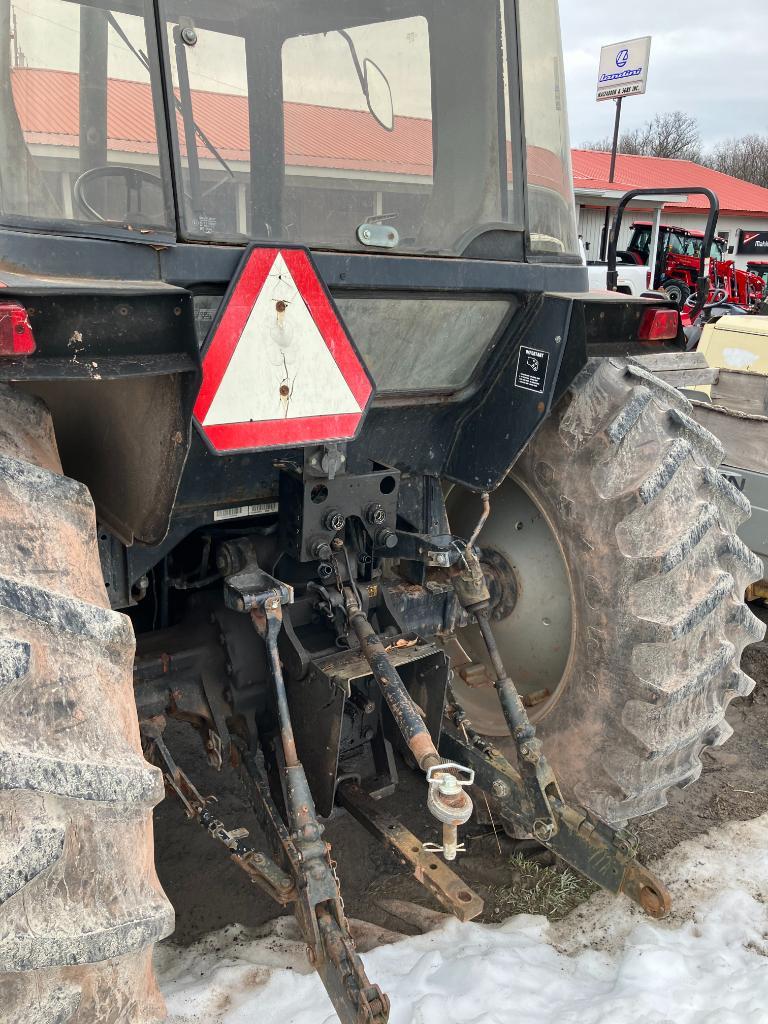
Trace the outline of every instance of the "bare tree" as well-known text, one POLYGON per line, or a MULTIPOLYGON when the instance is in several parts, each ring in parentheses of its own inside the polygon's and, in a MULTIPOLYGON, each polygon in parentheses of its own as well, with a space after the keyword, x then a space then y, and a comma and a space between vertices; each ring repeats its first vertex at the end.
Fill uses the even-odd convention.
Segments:
POLYGON ((737 178, 768 188, 768 136, 752 134, 743 137, 729 139, 715 147, 705 161, 714 169, 737 178))
MULTIPOLYGON (((639 128, 622 133, 619 140, 619 152, 624 154, 672 158, 699 161, 702 155, 700 130, 695 118, 679 110, 659 114, 639 128)), ((600 140, 585 144, 583 148, 610 151, 613 139, 607 137, 600 140)))

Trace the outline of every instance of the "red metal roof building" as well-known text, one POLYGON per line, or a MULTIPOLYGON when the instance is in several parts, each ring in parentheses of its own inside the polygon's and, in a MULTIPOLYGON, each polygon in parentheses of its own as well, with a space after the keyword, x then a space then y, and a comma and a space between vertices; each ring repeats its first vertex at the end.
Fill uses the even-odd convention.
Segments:
MULTIPOLYGON (((324 107, 311 104, 285 102, 286 164, 291 167, 368 171, 395 175, 399 178, 426 178, 432 174, 432 124, 428 119, 396 116, 394 132, 387 131, 372 120, 367 111, 324 107)), ((32 68, 13 69, 13 95, 26 138, 31 144, 79 146, 78 75, 72 72, 32 68)), ((158 153, 149 84, 110 78, 108 92, 108 147, 110 151, 149 155, 158 153)), ((247 97, 228 93, 194 90, 195 119, 226 160, 246 163, 249 159, 249 142, 247 97)), ((533 149, 528 153, 529 173, 542 185, 556 178, 561 165, 547 150, 533 149)), ((178 117, 178 129, 183 135, 183 127, 178 117)))
MULTIPOLYGON (((414 203, 432 174, 432 133, 429 119, 397 116, 394 132, 385 131, 364 111, 285 102, 285 151, 288 174, 305 181, 313 177, 332 189, 334 172, 349 186, 349 171, 358 172, 361 190, 337 189, 337 203, 369 203, 372 195, 397 188, 399 205, 409 193, 414 203)), ((608 182, 610 154, 576 149, 572 152, 574 185, 580 217, 580 231, 596 256, 606 205, 631 188, 706 185, 718 194, 721 205, 720 233, 735 242, 737 229, 768 230, 768 191, 688 161, 619 155, 614 184, 608 182)), ((79 121, 78 75, 72 72, 33 68, 18 68, 13 71, 14 98, 27 142, 41 159, 51 187, 64 205, 71 202, 71 178, 78 173, 79 121)), ((132 164, 157 165, 157 142, 149 83, 112 78, 108 88, 108 149, 111 159, 120 161, 120 154, 130 155, 132 164)), ((250 156, 246 97, 221 92, 194 91, 196 121, 234 170, 245 174, 250 156)), ((701 196, 665 204, 664 217, 691 229, 704 227, 706 203, 701 196)), ((551 152, 531 148, 528 153, 529 175, 535 184, 556 186, 563 167, 551 152)), ((202 162, 215 172, 217 165, 208 153, 201 153, 202 162)), ((179 135, 184 130, 178 117, 179 135)))
MULTIPOLYGON (((768 231, 768 189, 732 177, 690 161, 639 156, 618 155, 614 183, 609 183, 610 153, 576 149, 572 151, 574 186, 579 214, 579 231, 590 244, 590 255, 597 254, 604 218, 605 198, 619 195, 633 188, 681 188, 699 186, 710 188, 718 197, 721 209, 718 233, 728 237, 730 246, 736 246, 738 230, 768 231)), ((674 198, 664 205, 662 221, 693 229, 704 229, 708 205, 706 199, 700 196, 692 196, 683 201, 674 198)), ((739 265, 746 266, 747 257, 736 257, 739 265)), ((629 214, 625 223, 631 224, 633 217, 629 214)))
MULTIPOLYGON (((383 129, 365 110, 343 109, 304 103, 285 102, 286 201, 296 237, 311 236, 314 217, 348 214, 351 222, 358 223, 365 215, 385 213, 393 207, 404 221, 428 198, 433 172, 432 121, 423 118, 396 116, 393 132, 383 129), (301 200, 306 187, 320 187, 327 191, 324 210, 301 200)), ((34 68, 14 68, 12 80, 14 99, 26 140, 43 168, 51 192, 70 217, 72 200, 71 186, 79 171, 79 76, 74 72, 34 68)), ((157 171, 158 145, 149 83, 110 78, 108 84, 107 111, 107 149, 110 161, 135 164, 157 171)), ((237 230, 246 232, 246 193, 250 148, 247 97, 239 95, 197 89, 193 91, 194 116, 199 127, 235 173, 239 190, 237 230)), ((566 191, 562 163, 553 153, 532 147, 528 154, 529 179, 539 185, 566 191)), ((223 170, 211 153, 201 146, 197 147, 203 173, 218 180, 223 170)), ((185 150, 181 115, 176 118, 183 154, 185 150)), ((221 192, 222 206, 232 197, 221 192)))

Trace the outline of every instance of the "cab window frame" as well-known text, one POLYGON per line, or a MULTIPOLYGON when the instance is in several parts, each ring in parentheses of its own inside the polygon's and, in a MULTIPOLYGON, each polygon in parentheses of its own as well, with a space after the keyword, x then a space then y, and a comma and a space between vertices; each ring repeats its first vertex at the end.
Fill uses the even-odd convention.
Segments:
MULTIPOLYGON (((523 264, 532 257, 527 249, 528 227, 527 181, 525 161, 524 120, 518 27, 518 0, 497 0, 499 15, 503 12, 503 22, 499 25, 505 36, 507 71, 506 104, 508 108, 511 139, 506 138, 506 110, 499 112, 499 137, 510 150, 511 190, 506 184, 506 199, 498 201, 508 203, 509 221, 475 233, 469 232, 463 251, 395 250, 384 254, 390 257, 489 260, 523 264), (499 236, 510 235, 507 243, 499 242, 499 236), (492 235, 487 244, 483 237, 492 235)), ((177 196, 184 177, 176 118, 174 114, 174 64, 168 29, 174 22, 173 0, 156 0, 159 48, 163 67, 163 78, 174 187, 177 198, 176 209, 178 238, 182 242, 228 245, 268 244, 279 241, 283 244, 305 244, 313 250, 367 256, 381 254, 378 249, 363 249, 353 245, 348 248, 313 241, 276 239, 256 233, 252 226, 247 238, 232 235, 225 239, 209 236, 193 230, 184 215, 183 196, 177 196)), ((275 31, 272 47, 280 53, 285 42, 294 36, 284 31, 275 31)), ((429 8, 423 4, 415 2, 409 14, 423 16, 430 27, 429 8)), ((432 118, 432 151, 437 153, 438 116, 432 118)), ((201 18, 198 26, 216 31, 216 23, 201 18)), ((253 153, 253 105, 249 104, 251 147, 253 153)), ((283 161, 279 188, 285 193, 286 167, 283 161)), ((438 109, 435 100, 435 67, 432 63, 433 112, 438 109)), ((360 18, 358 24, 375 23, 372 18, 360 18)), ((247 29, 241 25, 242 31, 236 33, 247 40, 247 29)), ((284 117, 281 115, 281 136, 284 145, 284 117)), ((277 188, 273 181, 269 187, 277 188)))

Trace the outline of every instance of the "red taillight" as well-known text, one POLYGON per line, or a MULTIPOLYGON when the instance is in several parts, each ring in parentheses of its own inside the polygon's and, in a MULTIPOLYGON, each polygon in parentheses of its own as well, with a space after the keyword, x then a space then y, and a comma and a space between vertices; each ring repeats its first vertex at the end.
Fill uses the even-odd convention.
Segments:
POLYGON ((36 350, 36 344, 26 309, 21 304, 10 302, 0 302, 0 356, 9 356, 26 355, 32 353, 36 350))
POLYGON ((646 274, 646 286, 649 291, 651 288, 651 271, 649 270, 646 274))
POLYGON ((649 308, 644 312, 638 331, 638 339, 642 341, 658 341, 675 339, 678 335, 680 318, 678 310, 669 309, 649 308))

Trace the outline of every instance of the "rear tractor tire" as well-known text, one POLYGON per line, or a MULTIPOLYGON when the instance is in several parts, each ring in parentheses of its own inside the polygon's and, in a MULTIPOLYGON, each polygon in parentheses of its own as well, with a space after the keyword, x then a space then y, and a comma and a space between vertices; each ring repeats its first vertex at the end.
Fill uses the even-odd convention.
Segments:
MULTIPOLYGON (((716 471, 724 453, 717 439, 691 419, 691 406, 677 391, 625 359, 592 360, 522 455, 506 482, 491 499, 491 515, 478 540, 495 602, 495 632, 509 673, 529 699, 530 714, 565 792, 610 824, 616 825, 664 806, 669 788, 688 784, 700 776, 702 748, 721 745, 733 732, 723 716, 730 700, 749 693, 755 683, 739 668, 743 647, 762 638, 766 629, 743 602, 747 586, 763 575, 761 564, 735 534, 749 512, 748 501, 716 471)), ((495 737, 510 754, 512 749, 492 686, 466 686, 458 669, 456 693, 479 731, 495 737)), ((453 531, 466 536, 478 514, 477 498, 454 490, 447 501, 453 531)), ((469 627, 459 636, 473 663, 484 660, 476 627, 469 627)))
POLYGON ((110 610, 99 562, 93 505, 86 487, 62 475, 49 414, 38 399, 0 384, 0 1020, 41 1024, 149 1024, 164 1019, 164 1006, 152 974, 152 944, 173 930, 173 913, 154 872, 152 808, 163 796, 162 776, 142 758, 132 683, 134 636, 129 618, 110 610))

